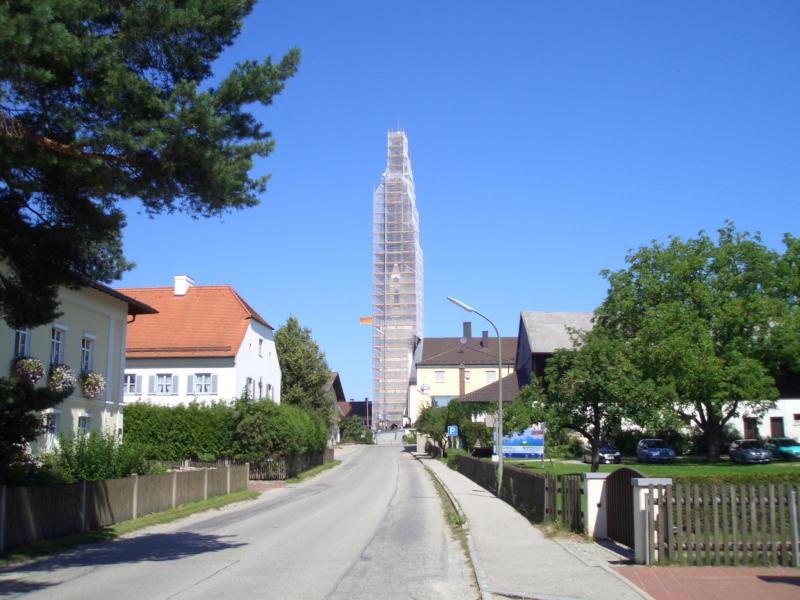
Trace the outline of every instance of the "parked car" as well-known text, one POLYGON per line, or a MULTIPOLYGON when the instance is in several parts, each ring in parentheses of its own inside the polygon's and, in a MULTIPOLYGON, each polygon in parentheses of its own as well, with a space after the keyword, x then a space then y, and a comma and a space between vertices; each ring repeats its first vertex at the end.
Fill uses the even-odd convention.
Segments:
MULTIPOLYGON (((598 453, 599 463, 602 464, 616 464, 621 462, 621 454, 619 450, 611 444, 607 443, 601 443, 598 453)), ((586 463, 591 463, 592 459, 592 454, 590 446, 584 449, 583 461, 586 463)))
POLYGON ((731 461, 750 464, 763 463, 768 463, 772 461, 772 454, 770 450, 766 449, 762 443, 754 439, 742 439, 731 442, 728 452, 731 461))
POLYGON ((636 456, 637 462, 674 462, 676 455, 675 451, 662 439, 651 438, 639 440, 636 450, 636 456))
POLYGON ((770 451, 775 458, 787 459, 789 460, 800 459, 800 442, 792 438, 781 437, 768 439, 764 446, 764 447, 770 451))

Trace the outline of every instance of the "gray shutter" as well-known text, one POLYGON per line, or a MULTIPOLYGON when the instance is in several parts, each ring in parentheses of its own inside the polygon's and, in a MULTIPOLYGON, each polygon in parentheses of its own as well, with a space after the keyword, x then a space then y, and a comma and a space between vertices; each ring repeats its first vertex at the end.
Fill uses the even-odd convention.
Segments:
POLYGON ((177 375, 173 375, 172 378, 172 395, 177 395, 178 393, 178 385, 179 378, 177 375))
POLYGON ((151 395, 155 395, 156 391, 155 380, 155 376, 149 376, 148 379, 148 393, 151 395))
POLYGON ((214 373, 211 378, 211 393, 213 394, 217 394, 218 382, 218 376, 214 373))
POLYGON ((187 394, 194 394, 194 375, 188 375, 187 378, 187 394))
POLYGON ((135 386, 134 393, 137 394, 141 394, 142 380, 142 379, 141 375, 136 375, 135 378, 135 386))

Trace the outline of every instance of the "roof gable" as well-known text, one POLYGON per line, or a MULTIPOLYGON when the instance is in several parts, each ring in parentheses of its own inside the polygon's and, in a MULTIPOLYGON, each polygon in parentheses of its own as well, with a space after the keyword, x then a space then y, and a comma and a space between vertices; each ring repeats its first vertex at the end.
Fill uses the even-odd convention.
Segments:
POLYGON ((126 288, 119 291, 156 309, 158 314, 140 315, 128 325, 126 344, 126 358, 232 357, 237 353, 251 320, 258 322, 271 329, 270 325, 257 313, 229 286, 191 286, 185 295, 176 296, 172 287, 164 288, 126 288))
POLYGON ((520 315, 521 323, 521 335, 523 328, 528 340, 530 351, 535 354, 543 353, 551 354, 560 349, 571 348, 573 344, 568 329, 591 330, 593 326, 592 320, 594 315, 592 312, 540 312, 522 311, 520 315))
MULTIPOLYGON (((498 352, 497 337, 489 337, 482 345, 482 338, 470 338, 463 346, 460 338, 448 337, 446 338, 425 338, 422 342, 422 358, 417 362, 417 366, 450 365, 496 365, 498 352)), ((502 344, 503 364, 513 364, 516 350, 517 338, 509 337, 503 337, 502 344)))

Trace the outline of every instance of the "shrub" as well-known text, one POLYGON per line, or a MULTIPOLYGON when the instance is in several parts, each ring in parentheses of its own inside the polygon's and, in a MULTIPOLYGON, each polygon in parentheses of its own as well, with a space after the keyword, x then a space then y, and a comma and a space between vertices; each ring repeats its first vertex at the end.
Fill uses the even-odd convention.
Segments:
POLYGON ((71 438, 61 437, 59 447, 54 451, 44 456, 42 460, 42 469, 51 474, 56 479, 65 483, 70 483, 81 480, 98 480, 124 477, 133 474, 150 474, 155 470, 148 464, 143 450, 130 443, 122 443, 115 435, 92 432, 88 435, 79 435, 71 438))
POLYGON ((446 459, 446 463, 451 469, 458 470, 459 462, 459 457, 468 455, 467 451, 463 449, 458 448, 454 448, 447 451, 446 459))
POLYGON ((14 363, 14 374, 18 377, 28 382, 33 385, 37 383, 44 375, 44 367, 41 361, 36 358, 25 357, 17 359, 14 363))
POLYGON ((288 405, 277 405, 270 401, 240 401, 235 405, 234 458, 258 463, 268 457, 280 457, 311 453, 323 453, 327 442, 327 428, 321 419, 296 406, 288 405))

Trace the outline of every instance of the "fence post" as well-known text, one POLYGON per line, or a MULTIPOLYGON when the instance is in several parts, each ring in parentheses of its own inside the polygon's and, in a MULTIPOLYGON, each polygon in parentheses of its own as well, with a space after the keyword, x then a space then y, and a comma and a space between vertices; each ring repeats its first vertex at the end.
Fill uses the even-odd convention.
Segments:
POLYGON ((247 462, 245 463, 246 467, 246 489, 249 484, 250 478, 250 464, 251 463, 247 462))
POLYGON ((791 541, 792 547, 793 567, 800 567, 800 554, 798 551, 798 527, 797 502, 797 494, 795 488, 790 488, 789 493, 789 511, 791 531, 791 541))
POLYGON ((611 473, 597 473, 587 473, 585 477, 586 517, 586 534, 595 539, 607 539, 607 492, 606 479, 611 473))
POLYGON ((204 482, 203 495, 203 499, 206 500, 208 499, 208 468, 204 468, 204 482))
POLYGON ((6 514, 6 485, 0 483, 0 552, 5 551, 5 536, 6 514))
POLYGON ((171 504, 172 508, 176 508, 177 492, 177 471, 172 471, 172 493, 171 504))
POLYGON ((631 481, 633 497, 634 551, 635 549, 635 562, 638 564, 647 564, 646 561, 649 560, 648 551, 648 542, 647 538, 649 522, 645 522, 646 516, 645 512, 647 508, 646 500, 650 486, 655 486, 660 487, 672 485, 672 478, 633 478, 631 481))
POLYGON ((138 474, 133 474, 133 490, 132 513, 132 518, 136 519, 138 515, 138 474))
POLYGON ((230 495, 231 489, 231 468, 229 464, 226 467, 226 493, 230 495))
POLYGON ((81 482, 80 515, 80 531, 83 532, 87 531, 87 484, 86 480, 82 480, 81 482))

